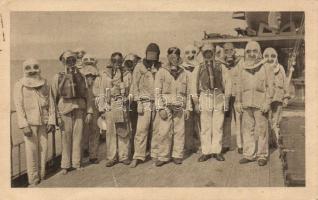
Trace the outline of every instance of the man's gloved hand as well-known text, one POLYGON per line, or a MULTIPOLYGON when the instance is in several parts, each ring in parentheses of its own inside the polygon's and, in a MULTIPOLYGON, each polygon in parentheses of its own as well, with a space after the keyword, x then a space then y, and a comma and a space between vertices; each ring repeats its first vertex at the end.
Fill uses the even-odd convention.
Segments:
POLYGON ((91 122, 92 118, 92 114, 90 113, 89 112, 86 116, 85 121, 86 124, 89 124, 91 122))
POLYGON ((142 102, 138 102, 137 109, 138 114, 143 114, 144 110, 144 108, 142 102))
POLYGON ((185 110, 184 113, 184 119, 187 120, 190 118, 190 111, 189 110, 185 110))
POLYGON ((56 131, 55 130, 55 125, 49 124, 48 124, 46 129, 47 131, 46 132, 48 133, 56 131))
POLYGON ((284 98, 283 101, 283 107, 287 107, 288 105, 289 99, 288 98, 284 98))
POLYGON ((264 104, 261 108, 261 112, 263 113, 267 113, 269 110, 270 109, 270 105, 268 104, 264 104))
POLYGON ((32 135, 32 131, 30 127, 28 126, 23 128, 22 129, 23 134, 24 132, 24 136, 29 137, 33 136, 32 135))
POLYGON ((243 107, 241 103, 235 103, 235 109, 238 111, 236 112, 243 113, 243 107))
POLYGON ((161 119, 166 120, 168 119, 168 114, 166 110, 165 109, 161 109, 159 112, 159 117, 160 115, 161 119))

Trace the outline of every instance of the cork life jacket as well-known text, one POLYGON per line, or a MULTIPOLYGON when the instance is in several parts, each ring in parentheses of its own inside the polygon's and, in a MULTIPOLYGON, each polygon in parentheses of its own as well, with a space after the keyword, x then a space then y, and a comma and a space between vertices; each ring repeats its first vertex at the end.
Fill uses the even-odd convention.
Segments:
POLYGON ((200 95, 201 90, 202 91, 208 91, 208 90, 212 91, 217 88, 218 89, 219 89, 224 93, 223 79, 222 72, 222 65, 220 64, 210 63, 201 63, 199 69, 198 77, 197 82, 197 90, 200 95))
POLYGON ((60 96, 66 99, 86 98, 87 90, 85 78, 79 71, 76 67, 73 67, 73 68, 69 70, 68 69, 66 73, 61 71, 58 75, 58 84, 59 92, 60 96))

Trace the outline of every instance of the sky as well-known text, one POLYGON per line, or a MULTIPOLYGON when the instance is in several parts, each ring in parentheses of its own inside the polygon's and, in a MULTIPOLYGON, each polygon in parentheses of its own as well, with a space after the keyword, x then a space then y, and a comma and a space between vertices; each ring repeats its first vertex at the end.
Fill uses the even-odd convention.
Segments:
POLYGON ((11 12, 11 60, 25 59, 30 57, 40 59, 57 59, 62 52, 69 49, 73 50, 79 47, 83 48, 92 55, 98 58, 109 58, 111 54, 116 51, 121 51, 124 55, 128 53, 136 53, 142 57, 144 56, 146 47, 150 42, 156 42, 160 47, 162 56, 166 56, 166 51, 169 47, 176 46, 182 49, 189 44, 193 44, 194 41, 200 41, 203 37, 203 31, 237 35, 233 28, 239 27, 246 28, 245 21, 232 19, 232 12, 11 12))

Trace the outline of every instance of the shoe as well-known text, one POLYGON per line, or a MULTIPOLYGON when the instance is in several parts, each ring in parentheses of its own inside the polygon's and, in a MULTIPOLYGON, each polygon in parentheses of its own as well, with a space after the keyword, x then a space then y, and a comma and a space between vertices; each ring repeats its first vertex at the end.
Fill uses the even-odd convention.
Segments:
POLYGON ((66 175, 68 173, 68 169, 62 169, 62 173, 61 171, 62 175, 66 175))
POLYGON ((198 148, 195 153, 198 154, 202 154, 202 149, 200 148, 198 148))
POLYGON ((239 163, 241 164, 245 164, 250 162, 254 162, 255 160, 256 159, 249 160, 251 159, 243 158, 241 159, 240 159, 239 163))
POLYGON ((88 160, 90 161, 89 162, 92 164, 98 164, 99 162, 97 158, 93 158, 88 160))
POLYGON ((214 157, 217 161, 225 161, 225 159, 221 153, 219 154, 215 154, 214 157))
POLYGON ((130 165, 131 161, 128 159, 124 159, 126 160, 120 161, 125 165, 130 165))
POLYGON ((76 167, 75 170, 77 171, 81 171, 85 168, 81 167, 76 167))
POLYGON ((228 152, 229 150, 230 152, 230 147, 223 147, 221 151, 222 154, 224 154, 228 152))
POLYGON ((239 154, 243 154, 243 148, 238 148, 237 151, 239 154))
POLYGON ((41 174, 40 177, 40 181, 45 180, 46 180, 46 175, 45 174, 41 174))
POLYGON ((40 182, 40 180, 38 180, 33 183, 28 185, 28 187, 32 188, 37 186, 40 182))
POLYGON ((174 163, 178 165, 182 164, 182 159, 180 158, 174 158, 172 159, 174 163))
POLYGON ((134 168, 138 165, 139 161, 138 159, 133 159, 133 160, 130 165, 131 168, 134 168))
POLYGON ((205 154, 202 155, 199 157, 198 162, 202 162, 206 161, 211 158, 211 155, 203 155, 205 154))
POLYGON ((159 167, 163 166, 165 164, 169 162, 167 161, 163 161, 157 160, 155 163, 156 166, 159 167))
POLYGON ((111 161, 107 161, 105 165, 106 167, 110 167, 114 166, 117 162, 112 160, 111 161))
POLYGON ((258 161, 258 165, 261 166, 265 166, 267 164, 267 160, 265 159, 259 159, 258 161))

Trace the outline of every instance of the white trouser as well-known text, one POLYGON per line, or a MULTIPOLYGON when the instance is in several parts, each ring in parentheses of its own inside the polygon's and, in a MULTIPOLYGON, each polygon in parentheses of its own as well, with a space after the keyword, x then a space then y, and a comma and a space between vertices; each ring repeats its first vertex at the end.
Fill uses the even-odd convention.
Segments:
POLYGON ((26 157, 26 161, 28 177, 29 184, 33 184, 43 178, 44 178, 45 174, 45 167, 47 158, 48 138, 46 131, 46 127, 45 125, 37 126, 33 126, 31 125, 30 127, 32 131, 32 135, 33 136, 29 137, 24 136, 25 146, 26 157))
POLYGON ((213 94, 208 95, 202 94, 200 95, 201 123, 201 130, 200 134, 202 153, 203 155, 216 154, 221 153, 222 147, 223 128, 224 116, 224 100, 222 94, 215 98, 213 94))

